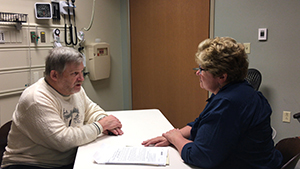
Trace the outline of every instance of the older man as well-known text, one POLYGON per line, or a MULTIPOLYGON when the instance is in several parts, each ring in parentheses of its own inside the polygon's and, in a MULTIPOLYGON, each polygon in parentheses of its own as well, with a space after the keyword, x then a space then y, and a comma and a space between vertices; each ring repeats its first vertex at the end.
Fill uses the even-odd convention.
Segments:
POLYGON ((45 78, 41 79, 26 89, 22 94, 14 112, 12 119, 13 123, 8 138, 8 145, 4 154, 1 168, 5 169, 26 168, 34 169, 49 168, 73 168, 77 147, 92 141, 96 139, 99 134, 111 132, 116 135, 123 135, 121 122, 114 116, 105 114, 104 110, 88 98, 82 86, 84 80, 83 73, 84 68, 82 55, 74 49, 66 47, 59 47, 52 49, 46 59, 45 78))

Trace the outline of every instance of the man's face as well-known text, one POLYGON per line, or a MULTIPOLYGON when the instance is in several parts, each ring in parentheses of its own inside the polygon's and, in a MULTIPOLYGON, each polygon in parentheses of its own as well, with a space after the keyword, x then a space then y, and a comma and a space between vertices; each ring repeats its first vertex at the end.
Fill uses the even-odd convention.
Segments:
POLYGON ((62 75, 58 75, 57 83, 58 87, 58 89, 55 89, 63 95, 70 95, 79 92, 81 88, 82 83, 84 80, 83 73, 84 67, 83 63, 78 64, 72 63, 66 65, 66 68, 62 75))

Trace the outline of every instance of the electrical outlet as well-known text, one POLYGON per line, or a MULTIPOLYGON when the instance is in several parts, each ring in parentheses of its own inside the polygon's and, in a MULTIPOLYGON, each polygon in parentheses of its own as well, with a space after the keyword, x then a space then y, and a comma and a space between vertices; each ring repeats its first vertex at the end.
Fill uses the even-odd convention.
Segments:
POLYGON ((291 113, 290 111, 283 111, 283 116, 282 121, 285 122, 290 123, 290 119, 291 113))

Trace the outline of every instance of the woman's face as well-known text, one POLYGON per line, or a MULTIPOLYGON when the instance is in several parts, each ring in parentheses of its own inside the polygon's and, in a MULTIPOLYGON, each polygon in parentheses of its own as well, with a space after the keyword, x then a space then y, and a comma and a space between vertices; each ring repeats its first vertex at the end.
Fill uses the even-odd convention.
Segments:
POLYGON ((199 77, 200 87, 215 94, 220 90, 220 86, 219 79, 218 77, 214 77, 210 72, 206 70, 201 70, 201 69, 197 71, 196 74, 199 77))

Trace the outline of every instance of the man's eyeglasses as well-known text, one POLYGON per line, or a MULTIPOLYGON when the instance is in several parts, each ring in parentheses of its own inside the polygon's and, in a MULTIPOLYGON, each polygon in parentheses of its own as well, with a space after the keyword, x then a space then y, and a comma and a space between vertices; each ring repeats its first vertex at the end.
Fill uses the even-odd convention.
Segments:
POLYGON ((192 69, 197 71, 200 70, 199 73, 200 75, 202 71, 207 71, 209 69, 205 69, 201 68, 201 66, 199 64, 199 68, 194 68, 192 69))

